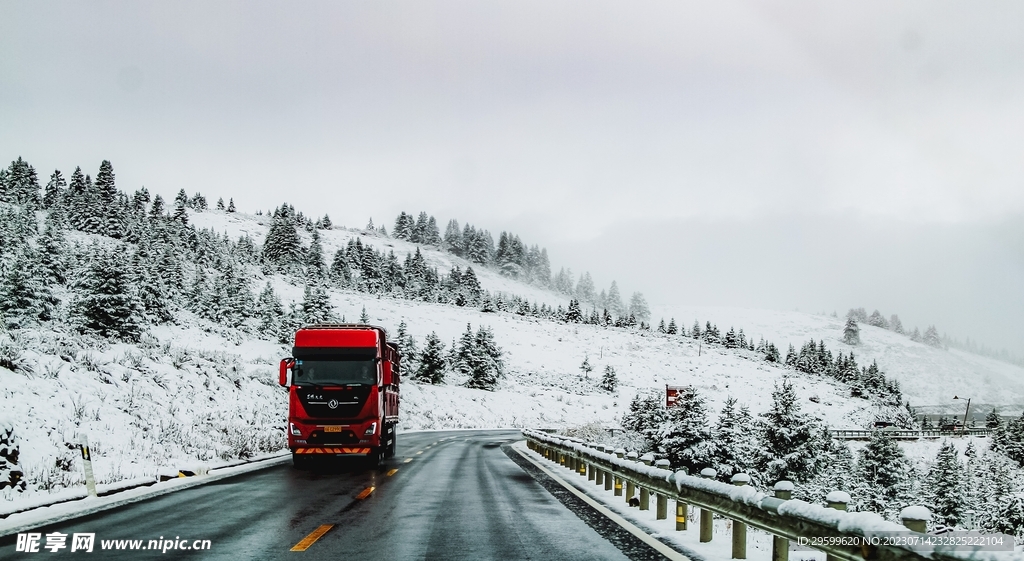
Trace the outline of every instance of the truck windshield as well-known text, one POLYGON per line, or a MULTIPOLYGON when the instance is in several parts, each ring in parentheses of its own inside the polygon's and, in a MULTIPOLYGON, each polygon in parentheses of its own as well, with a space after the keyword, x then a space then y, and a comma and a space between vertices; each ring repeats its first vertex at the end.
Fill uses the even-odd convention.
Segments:
POLYGON ((312 360, 308 359, 297 359, 294 371, 294 381, 299 384, 305 383, 320 385, 333 384, 344 385, 363 384, 368 385, 377 383, 376 359, 361 356, 353 356, 349 357, 335 357, 312 360))

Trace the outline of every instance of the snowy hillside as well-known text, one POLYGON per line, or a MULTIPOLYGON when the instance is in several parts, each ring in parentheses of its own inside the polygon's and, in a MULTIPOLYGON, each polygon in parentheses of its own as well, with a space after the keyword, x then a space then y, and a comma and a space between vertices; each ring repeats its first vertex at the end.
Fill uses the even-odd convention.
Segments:
MULTIPOLYGON (((277 360, 290 354, 288 346, 178 310, 171 322, 149 327, 138 343, 114 343, 65 328, 27 328, 0 335, 2 407, 20 445, 21 463, 29 489, 23 498, 80 483, 74 452, 66 446, 79 433, 89 434, 100 483, 153 474, 159 471, 282 448, 287 395, 275 384, 277 360)), ((564 323, 542 318, 380 296, 335 287, 328 290, 335 317, 355 321, 365 309, 370 321, 394 332, 403 320, 420 349, 427 334, 436 331, 448 349, 467 327, 489 326, 504 354, 507 373, 494 392, 463 388, 464 378, 449 372, 444 385, 428 385, 405 378, 401 429, 466 427, 565 426, 596 422, 615 426, 636 392, 671 384, 693 384, 715 412, 730 395, 757 414, 763 411, 774 385, 787 376, 792 379, 803 408, 835 428, 866 427, 880 412, 869 399, 850 399, 849 388, 827 377, 802 374, 764 361, 761 352, 702 344, 691 338, 629 328, 564 323), (597 388, 598 380, 606 366, 615 368, 620 385, 613 393, 597 388), (579 367, 586 359, 594 367, 587 378, 579 367)), ((921 390, 930 383, 969 388, 977 395, 995 396, 1021 370, 987 360, 933 349, 866 328, 858 357, 877 358, 887 371, 901 381, 910 399, 936 401, 943 392, 921 390)), ((744 328, 752 336, 762 335, 782 347, 814 337, 838 348, 839 320, 805 314, 727 310, 656 310, 654 316, 674 317, 686 328, 695 319, 744 328)), ((326 256, 358 236, 362 243, 403 257, 419 248, 428 264, 444 274, 454 265, 464 268, 470 263, 437 249, 352 230, 334 229, 320 232, 326 256)), ((267 217, 209 211, 190 214, 190 225, 235 237, 245 235, 261 246, 270 226, 267 217)), ((509 279, 479 267, 478 280, 490 292, 511 294, 553 307, 566 306, 567 297, 509 279)), ((285 307, 303 301, 304 285, 295 276, 266 275, 254 266, 244 272, 256 293, 268 280, 285 307)), ((113 239, 69 230, 67 240, 81 249, 96 241, 113 246, 113 239)))
POLYGON ((955 395, 971 397, 975 402, 999 405, 1004 412, 1018 414, 1024 407, 1024 368, 978 355, 956 350, 938 349, 885 329, 864 324, 860 325, 861 345, 853 346, 842 343, 844 318, 796 312, 733 308, 711 308, 672 306, 652 306, 652 317, 674 317, 684 325, 690 325, 694 319, 709 320, 724 328, 733 325, 744 328, 750 336, 772 340, 783 352, 791 343, 796 349, 809 340, 822 341, 833 351, 854 352, 861 365, 877 360, 880 369, 899 382, 905 399, 915 406, 946 405, 953 411, 961 411, 964 405, 951 400, 955 395))

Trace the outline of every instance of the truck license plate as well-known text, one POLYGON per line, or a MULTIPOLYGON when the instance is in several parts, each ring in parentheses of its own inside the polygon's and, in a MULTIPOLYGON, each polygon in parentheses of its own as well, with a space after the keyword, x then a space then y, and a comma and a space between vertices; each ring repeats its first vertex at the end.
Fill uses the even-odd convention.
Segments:
POLYGON ((324 428, 325 432, 333 433, 342 432, 342 426, 325 426, 324 428))

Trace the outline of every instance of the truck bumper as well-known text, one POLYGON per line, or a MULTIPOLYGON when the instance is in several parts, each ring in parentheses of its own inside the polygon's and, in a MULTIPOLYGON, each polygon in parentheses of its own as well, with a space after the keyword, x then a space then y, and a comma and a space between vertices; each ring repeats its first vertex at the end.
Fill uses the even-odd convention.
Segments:
POLYGON ((375 448, 366 446, 358 447, 325 446, 323 447, 298 447, 292 448, 293 454, 302 455, 315 455, 354 456, 370 456, 373 452, 375 448))

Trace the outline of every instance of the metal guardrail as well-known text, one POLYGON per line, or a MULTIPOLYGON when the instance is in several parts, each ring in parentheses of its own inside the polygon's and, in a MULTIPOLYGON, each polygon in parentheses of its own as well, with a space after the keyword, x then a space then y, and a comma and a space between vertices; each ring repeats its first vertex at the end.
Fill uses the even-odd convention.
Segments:
POLYGON ((829 508, 790 498, 793 485, 788 482, 777 482, 774 496, 768 496, 745 484, 750 481, 746 474, 733 475, 733 485, 714 480, 715 470, 705 470, 702 478, 668 470, 668 460, 661 460, 652 466, 654 456, 646 455, 641 463, 635 451, 626 456, 621 448, 610 454, 610 448, 587 444, 577 439, 523 429, 528 447, 548 460, 572 470, 621 497, 626 486, 625 500, 629 501, 638 489, 640 510, 649 510, 650 495, 656 495, 657 519, 667 519, 667 500, 676 501, 676 530, 686 530, 689 505, 700 508, 700 542, 709 542, 712 538, 712 513, 733 520, 733 558, 746 559, 746 527, 751 526, 775 535, 772 561, 788 561, 789 541, 807 538, 815 549, 825 552, 830 560, 861 561, 868 559, 883 561, 962 561, 966 559, 991 559, 1007 558, 978 548, 953 552, 938 548, 932 551, 922 551, 896 545, 865 545, 863 538, 898 533, 925 538, 927 510, 920 506, 904 509, 903 526, 886 520, 873 512, 844 512, 850 495, 840 492, 829 494, 829 508))
POLYGON ((886 428, 873 430, 859 429, 850 430, 836 429, 830 429, 831 437, 844 440, 866 440, 871 438, 873 432, 882 431, 890 438, 900 440, 911 440, 963 436, 990 436, 994 433, 994 429, 982 428, 976 428, 964 430, 957 429, 953 430, 907 430, 886 428))

